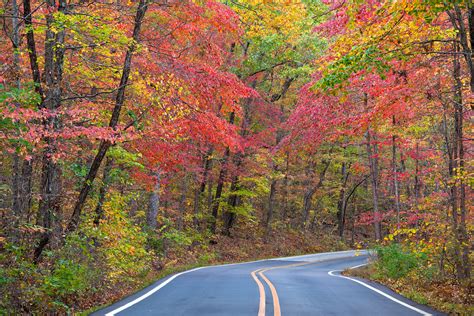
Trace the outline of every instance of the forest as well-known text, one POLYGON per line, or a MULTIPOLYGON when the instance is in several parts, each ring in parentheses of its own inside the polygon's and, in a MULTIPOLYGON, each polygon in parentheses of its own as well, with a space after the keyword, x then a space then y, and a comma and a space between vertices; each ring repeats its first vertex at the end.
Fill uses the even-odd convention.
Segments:
POLYGON ((471 0, 135 0, 2 0, 0 7, 0 299, 0 314, 74 314, 86 312, 130 294, 164 275, 197 266, 334 250, 372 248, 378 253, 378 260, 364 276, 385 284, 416 301, 453 314, 468 314, 473 311, 472 276, 474 215, 473 211, 472 117, 474 106, 474 6, 471 0))

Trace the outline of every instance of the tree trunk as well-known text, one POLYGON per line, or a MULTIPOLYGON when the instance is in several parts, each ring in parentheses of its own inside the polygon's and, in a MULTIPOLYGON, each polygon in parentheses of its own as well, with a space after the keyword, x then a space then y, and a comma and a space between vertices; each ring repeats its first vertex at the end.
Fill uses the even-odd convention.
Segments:
POLYGON ((374 221, 375 239, 380 241, 382 237, 380 217, 378 206, 379 201, 378 188, 378 174, 377 157, 374 157, 373 148, 372 150, 371 133, 369 128, 366 133, 367 145, 367 153, 369 162, 371 177, 372 188, 373 208, 374 221))
POLYGON ((211 179, 207 185, 207 193, 206 204, 207 204, 206 208, 207 210, 211 210, 213 201, 213 182, 211 179))
MULTIPOLYGON (((18 21, 19 13, 18 5, 16 0, 12 0, 11 14, 12 16, 12 34, 11 34, 13 53, 13 61, 14 83, 13 83, 16 88, 21 89, 20 72, 20 65, 19 54, 18 49, 20 44, 19 39, 18 21)), ((12 209, 15 216, 15 226, 17 226, 21 216, 22 216, 22 211, 20 206, 21 202, 20 203, 21 196, 20 191, 21 173, 21 169, 20 156, 15 152, 13 156, 13 163, 12 194, 12 209)), ((17 102, 16 106, 19 107, 20 106, 17 102)))
MULTIPOLYGON (((194 189, 193 214, 193 224, 196 229, 199 229, 200 225, 199 216, 199 209, 201 198, 201 194, 199 186, 194 189)), ((197 179, 196 182, 197 184, 197 179)))
POLYGON ((194 208, 193 206, 194 214, 193 223, 196 228, 200 227, 199 218, 199 208, 201 199, 201 195, 204 193, 208 176, 209 171, 211 167, 211 161, 210 157, 214 149, 210 148, 206 154, 203 160, 205 161, 203 163, 204 167, 201 181, 199 187, 195 189, 194 198, 194 208))
POLYGON ((179 211, 178 223, 178 230, 182 231, 183 230, 184 222, 184 217, 186 213, 186 196, 188 184, 187 177, 183 177, 182 181, 181 190, 181 194, 178 207, 179 211))
POLYGON ((349 176, 349 172, 347 171, 347 167, 345 162, 343 162, 341 168, 341 188, 339 194, 338 207, 338 211, 337 215, 338 219, 338 233, 340 238, 343 238, 344 234, 345 218, 345 213, 347 201, 346 198, 346 189, 347 183, 349 176))
MULTIPOLYGON (((236 215, 233 209, 237 206, 239 200, 237 195, 233 194, 238 188, 239 184, 239 180, 238 175, 234 174, 232 178, 230 190, 230 194, 229 198, 228 203, 232 209, 225 211, 223 215, 224 227, 223 233, 228 236, 230 236, 230 230, 234 223, 236 215)), ((234 164, 237 172, 241 165, 243 159, 242 154, 238 153, 235 155, 234 164)))
POLYGON ((276 192, 276 188, 277 180, 273 179, 271 182, 270 186, 270 190, 268 200, 268 210, 265 223, 266 231, 266 235, 269 235, 271 231, 271 224, 274 214, 274 203, 276 192))
POLYGON ((159 211, 160 201, 161 178, 161 173, 159 168, 157 168, 154 173, 155 180, 155 184, 153 189, 150 194, 149 203, 146 216, 146 223, 148 228, 152 230, 157 230, 157 216, 159 211))
POLYGON ((420 172, 418 154, 419 156, 419 144, 417 141, 416 146, 416 150, 415 169, 414 185, 415 203, 417 209, 420 196, 421 188, 420 179, 419 181, 420 172))
MULTIPOLYGON (((400 227, 400 212, 401 208, 400 203, 399 184, 398 179, 397 153, 396 148, 396 135, 392 135, 392 174, 393 180, 394 194, 395 198, 394 198, 396 213, 397 228, 399 231, 400 227)), ((393 125, 395 126, 396 122, 395 117, 394 115, 392 118, 393 125)))
MULTIPOLYGON (((54 156, 57 154, 57 140, 53 137, 44 137, 46 147, 43 152, 42 165, 42 175, 40 197, 40 201, 38 211, 38 224, 42 226, 45 230, 41 237, 40 241, 34 252, 34 261, 37 262, 45 246, 52 240, 54 247, 59 238, 62 230, 60 226, 61 210, 61 167, 54 156)), ((61 106, 62 90, 61 86, 63 73, 65 30, 54 30, 55 17, 53 13, 56 9, 56 1, 52 0, 48 0, 47 5, 53 11, 46 16, 46 22, 47 26, 45 40, 44 65, 44 78, 47 89, 41 107, 47 110, 51 116, 42 120, 44 128, 54 134, 61 128, 61 123, 59 118, 56 114, 56 110, 61 106)), ((67 4, 65 0, 60 0, 57 9, 60 12, 65 12, 67 8, 67 4)))
MULTIPOLYGON (((23 159, 20 155, 15 152, 13 156, 13 168, 12 191, 12 209, 15 216, 14 222, 14 226, 17 230, 19 224, 24 220, 29 218, 30 207, 31 203, 31 187, 32 165, 32 159, 23 159)), ((12 0, 11 12, 12 18, 12 32, 11 36, 13 52, 13 64, 14 80, 13 84, 17 89, 21 89, 21 82, 20 78, 21 70, 19 47, 20 49, 19 18, 20 14, 18 4, 16 0, 12 0)), ((14 231, 14 238, 18 237, 18 231, 14 231)), ((15 106, 20 107, 19 102, 15 106)))
POLYGON ((470 248, 469 237, 466 225, 467 212, 465 200, 466 196, 465 182, 463 173, 465 169, 463 138, 463 101, 462 92, 461 67, 459 59, 459 55, 455 55, 453 63, 453 75, 455 84, 454 111, 454 122, 453 167, 455 168, 450 171, 450 176, 459 178, 454 180, 451 191, 452 197, 452 211, 454 235, 456 239, 455 245, 456 259, 457 273, 458 279, 469 280, 471 267, 469 257, 470 248))
POLYGON ((103 206, 110 182, 110 172, 112 168, 113 162, 111 158, 107 158, 106 161, 103 172, 102 181, 102 183, 99 192, 99 198, 95 211, 95 213, 94 223, 97 227, 100 223, 100 222, 104 217, 103 210, 103 206))
POLYGON ((330 164, 329 160, 325 162, 323 161, 324 166, 322 171, 320 173, 318 183, 315 185, 310 186, 306 191, 304 195, 303 204, 303 227, 306 228, 308 224, 311 207, 312 202, 312 198, 314 194, 323 184, 326 173, 330 164))
POLYGON ((285 221, 287 217, 288 211, 288 187, 289 181, 288 177, 289 173, 289 153, 287 150, 286 154, 286 158, 285 173, 283 180, 282 187, 283 202, 282 203, 281 220, 285 221))
POLYGON ((237 204, 238 198, 237 194, 233 194, 231 193, 236 191, 238 186, 238 178, 235 174, 232 179, 231 184, 230 190, 231 194, 228 199, 228 205, 230 206, 231 210, 227 210, 223 215, 223 234, 227 236, 230 236, 230 230, 234 223, 235 219, 235 214, 233 208, 235 208, 237 204))
MULTIPOLYGON (((225 179, 227 172, 227 165, 226 165, 230 155, 230 149, 226 148, 223 159, 218 179, 216 190, 215 197, 212 204, 212 216, 210 225, 210 229, 211 233, 215 234, 216 233, 218 213, 220 204, 220 197, 221 199, 225 179)), ((234 123, 235 113, 231 112, 229 120, 229 123, 232 124, 234 123)))
POLYGON ((212 207, 212 216, 210 226, 210 230, 212 234, 216 233, 217 224, 217 220, 220 203, 220 197, 221 199, 224 184, 224 180, 226 175, 227 168, 226 164, 230 154, 230 152, 229 148, 227 148, 224 154, 224 156, 221 168, 218 179, 215 196, 213 200, 212 207))

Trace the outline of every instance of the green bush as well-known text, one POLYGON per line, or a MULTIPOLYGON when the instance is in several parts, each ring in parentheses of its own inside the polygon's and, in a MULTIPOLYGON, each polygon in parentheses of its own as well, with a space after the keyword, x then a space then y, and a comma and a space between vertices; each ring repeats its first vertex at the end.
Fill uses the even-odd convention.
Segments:
POLYGON ((88 267, 71 260, 60 259, 56 264, 52 274, 45 277, 44 282, 44 289, 47 294, 53 297, 63 297, 66 295, 81 292, 88 288, 89 284, 88 274, 89 275, 88 267))
POLYGON ((413 253, 409 251, 405 251, 399 244, 395 244, 395 243, 388 246, 382 246, 375 249, 377 253, 378 260, 376 265, 378 272, 388 277, 393 279, 397 279, 401 278, 405 276, 411 271, 419 267, 426 261, 424 254, 419 254, 413 253))

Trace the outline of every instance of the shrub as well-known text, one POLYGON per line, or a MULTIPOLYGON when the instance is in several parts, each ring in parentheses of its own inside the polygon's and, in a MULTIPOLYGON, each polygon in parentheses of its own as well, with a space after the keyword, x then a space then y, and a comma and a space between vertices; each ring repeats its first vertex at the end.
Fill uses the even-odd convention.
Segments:
POLYGON ((409 251, 405 251, 399 244, 394 243, 390 245, 378 247, 375 249, 378 257, 377 265, 376 265, 378 272, 390 278, 397 279, 404 277, 411 271, 421 266, 424 261, 425 263, 425 256, 423 253, 417 254, 409 251))
POLYGON ((88 267, 73 261, 74 260, 61 259, 56 262, 55 267, 51 275, 46 276, 44 280, 44 288, 46 293, 52 297, 61 298, 69 294, 81 292, 88 288, 88 267))

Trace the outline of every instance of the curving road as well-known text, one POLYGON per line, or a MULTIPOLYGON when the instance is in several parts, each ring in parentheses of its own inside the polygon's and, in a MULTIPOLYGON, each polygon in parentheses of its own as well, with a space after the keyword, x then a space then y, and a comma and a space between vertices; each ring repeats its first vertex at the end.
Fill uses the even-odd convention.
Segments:
POLYGON ((179 273, 160 280, 151 286, 123 300, 91 315, 168 315, 172 316, 183 315, 255 315, 259 316, 304 315, 443 315, 438 312, 417 304, 401 296, 378 284, 340 275, 341 270, 365 264, 368 258, 367 251, 345 251, 274 259, 238 264, 204 267, 179 273))

